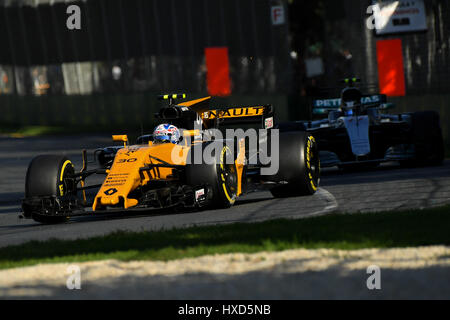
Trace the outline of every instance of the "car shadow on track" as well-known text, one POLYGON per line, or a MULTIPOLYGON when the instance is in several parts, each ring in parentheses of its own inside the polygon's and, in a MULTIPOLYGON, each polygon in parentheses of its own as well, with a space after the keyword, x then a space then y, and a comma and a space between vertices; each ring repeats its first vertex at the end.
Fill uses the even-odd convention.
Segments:
MULTIPOLYGON (((112 221, 129 219, 140 218, 144 218, 166 216, 171 216, 191 214, 207 214, 214 211, 214 209, 196 210, 168 209, 142 209, 140 210, 130 210, 126 211, 120 210, 112 212, 98 213, 94 215, 89 215, 73 217, 66 223, 58 224, 48 224, 46 225, 34 222, 33 220, 21 220, 23 223, 0 226, 0 230, 30 229, 51 226, 66 225, 103 221, 112 221)), ((261 197, 263 198, 251 199, 246 199, 238 200, 233 208, 238 208, 244 205, 253 204, 274 199, 271 197, 261 197)), ((8 213, 13 213, 9 208, 8 213)), ((220 210, 222 209, 215 209, 220 210)))
MULTIPOLYGON (((131 210, 127 211, 119 211, 106 213, 102 213, 94 215, 88 216, 82 216, 74 217, 70 219, 69 224, 74 222, 78 223, 100 221, 115 220, 128 219, 146 217, 173 216, 179 215, 194 214, 206 214, 213 211, 218 210, 224 210, 222 209, 207 209, 203 210, 173 209, 141 209, 143 210, 135 211, 131 210)), ((234 208, 238 208, 243 205, 250 204, 254 204, 260 202, 271 200, 274 198, 270 197, 263 197, 265 198, 251 199, 245 199, 236 201, 234 208)))

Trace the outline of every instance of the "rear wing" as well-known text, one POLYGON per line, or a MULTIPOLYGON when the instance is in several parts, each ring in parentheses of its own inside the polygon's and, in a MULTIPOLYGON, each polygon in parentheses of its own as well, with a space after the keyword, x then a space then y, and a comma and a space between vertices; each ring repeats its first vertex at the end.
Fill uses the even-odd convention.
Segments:
POLYGON ((265 105, 261 106, 251 106, 233 107, 218 109, 208 110, 201 113, 200 116, 207 128, 222 128, 233 127, 241 125, 246 127, 250 126, 262 129, 271 129, 274 125, 274 111, 272 105, 265 105))
MULTIPOLYGON (((331 111, 335 111, 340 109, 341 105, 341 101, 340 97, 335 99, 321 99, 313 100, 313 114, 317 115, 326 114, 331 111)), ((366 95, 361 98, 361 102, 363 106, 369 107, 373 106, 374 107, 382 104, 387 102, 387 98, 386 95, 381 94, 377 95, 366 95)))
POLYGON ((196 112, 203 122, 203 123, 206 128, 226 128, 227 126, 244 125, 242 126, 253 125, 261 128, 268 129, 273 128, 274 124, 274 111, 272 105, 247 106, 233 107, 229 107, 214 109, 210 108, 210 103, 211 97, 207 97, 201 99, 180 103, 176 106, 183 108, 188 108, 191 110, 196 112))

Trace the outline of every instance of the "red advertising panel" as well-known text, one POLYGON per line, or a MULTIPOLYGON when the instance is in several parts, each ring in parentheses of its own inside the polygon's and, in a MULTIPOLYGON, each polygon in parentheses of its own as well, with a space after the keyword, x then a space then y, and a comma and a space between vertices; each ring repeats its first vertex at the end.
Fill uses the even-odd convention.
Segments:
POLYGON ((377 54, 378 68, 380 92, 389 96, 405 96, 406 92, 405 85, 404 68, 402 48, 402 41, 399 39, 395 39, 391 40, 383 40, 377 41, 377 54))
POLYGON ((207 79, 208 89, 209 95, 214 96, 227 96, 231 94, 231 87, 229 70, 229 66, 228 47, 212 47, 210 48, 205 48, 205 52, 207 71, 207 79))

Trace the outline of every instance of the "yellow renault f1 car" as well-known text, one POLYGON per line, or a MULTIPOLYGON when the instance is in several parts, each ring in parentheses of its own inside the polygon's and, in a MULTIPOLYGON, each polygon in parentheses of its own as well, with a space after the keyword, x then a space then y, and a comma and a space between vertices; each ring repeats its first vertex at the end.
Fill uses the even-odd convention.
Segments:
POLYGON ((272 105, 243 107, 209 108, 210 97, 174 104, 175 99, 186 95, 168 95, 160 97, 169 103, 155 115, 159 122, 176 126, 182 133, 178 143, 156 143, 152 134, 140 136, 135 145, 129 145, 127 135, 113 135, 113 139, 122 145, 97 149, 94 154, 98 167, 88 170, 87 151, 82 151, 83 165, 80 170, 76 170, 71 160, 62 155, 45 155, 34 158, 30 164, 26 175, 25 198, 22 203, 23 217, 43 223, 54 223, 66 221, 71 217, 83 215, 94 215, 114 210, 124 212, 154 208, 192 208, 231 207, 242 194, 262 189, 270 190, 275 197, 313 195, 319 186, 320 174, 320 165, 317 147, 314 137, 308 132, 290 132, 277 135, 270 134, 258 135, 257 147, 251 146, 251 136, 229 139, 211 138, 212 132, 225 132, 229 129, 253 130, 258 134, 263 131, 274 133, 274 113, 272 105), (267 150, 271 150, 271 159, 277 158, 277 170, 267 175, 262 172, 272 164, 260 159, 269 159, 267 150), (275 145, 275 137, 278 150, 259 147, 264 144, 275 145), (87 183, 95 176, 100 176, 102 183, 87 183))

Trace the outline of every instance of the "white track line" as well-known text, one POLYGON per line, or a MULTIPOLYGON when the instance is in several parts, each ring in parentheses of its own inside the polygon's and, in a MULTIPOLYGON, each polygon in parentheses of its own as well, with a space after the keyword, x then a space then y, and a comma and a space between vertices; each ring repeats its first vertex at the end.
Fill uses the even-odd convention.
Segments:
POLYGON ((326 201, 326 206, 321 210, 306 214, 299 215, 297 214, 291 214, 268 217, 265 217, 261 219, 255 219, 248 222, 259 222, 264 221, 271 220, 275 218, 288 219, 300 219, 326 215, 335 212, 338 207, 338 202, 332 193, 323 188, 319 188, 315 194, 326 201))
POLYGON ((320 216, 332 213, 333 212, 338 208, 338 203, 336 199, 332 193, 323 188, 319 188, 316 194, 320 197, 324 198, 328 205, 323 209, 319 211, 316 211, 305 215, 297 216, 297 218, 306 218, 314 216, 320 216))
POLYGON ((320 193, 318 194, 324 196, 329 203, 332 203, 323 210, 334 210, 338 208, 338 203, 336 199, 332 193, 323 188, 319 188, 318 192, 320 193))

